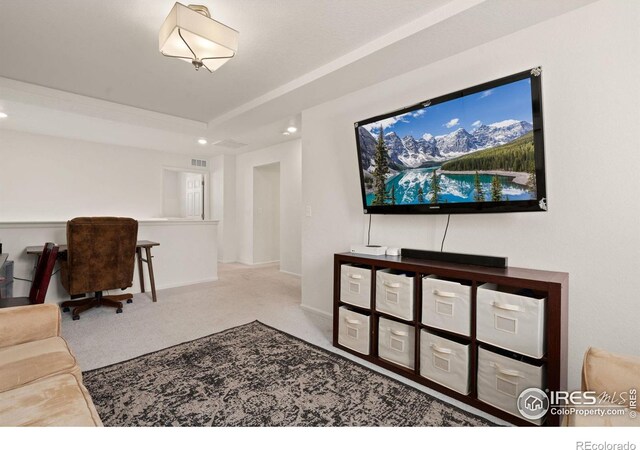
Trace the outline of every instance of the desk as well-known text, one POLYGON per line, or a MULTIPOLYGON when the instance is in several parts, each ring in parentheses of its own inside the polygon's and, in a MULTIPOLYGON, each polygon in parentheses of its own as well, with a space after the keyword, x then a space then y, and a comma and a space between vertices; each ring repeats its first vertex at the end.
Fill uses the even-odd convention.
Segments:
MULTIPOLYGON (((148 271, 151 287, 152 300, 156 303, 157 299, 155 284, 151 251, 152 246, 153 247, 161 245, 156 242, 145 240, 141 240, 136 242, 136 254, 137 258, 141 292, 144 293, 145 289, 144 279, 142 263, 146 263, 148 267, 148 271), (146 258, 142 258, 142 251, 144 248, 146 258)), ((43 245, 39 246, 28 246, 25 251, 29 255, 37 255, 38 259, 42 253, 43 245)), ((67 246, 64 244, 59 246, 58 257, 66 256, 67 246)))

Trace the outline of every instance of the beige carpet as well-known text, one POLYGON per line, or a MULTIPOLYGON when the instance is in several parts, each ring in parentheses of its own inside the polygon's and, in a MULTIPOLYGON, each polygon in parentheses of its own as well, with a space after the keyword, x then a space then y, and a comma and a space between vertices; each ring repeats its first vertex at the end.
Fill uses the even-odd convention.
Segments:
POLYGON ((300 278, 280 272, 277 265, 249 266, 238 264, 219 264, 219 280, 215 282, 158 291, 158 302, 154 304, 148 294, 135 294, 134 304, 125 304, 123 314, 116 314, 112 309, 100 308, 83 313, 80 320, 72 321, 70 314, 63 313, 62 332, 74 352, 83 371, 99 368, 159 350, 257 320, 318 346, 346 357, 425 392, 501 424, 505 423, 422 386, 332 347, 332 324, 329 318, 304 311, 300 306, 301 299, 300 278))

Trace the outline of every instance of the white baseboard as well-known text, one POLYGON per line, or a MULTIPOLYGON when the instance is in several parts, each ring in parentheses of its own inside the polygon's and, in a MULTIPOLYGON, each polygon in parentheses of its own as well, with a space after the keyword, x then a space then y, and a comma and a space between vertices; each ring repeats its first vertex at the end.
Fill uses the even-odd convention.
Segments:
POLYGON ((332 319, 333 315, 322 310, 316 308, 301 304, 300 306, 301 308, 302 309, 311 313, 319 315, 325 318, 332 319))
MULTIPOLYGON (((205 283, 216 281, 218 280, 218 276, 212 277, 200 280, 183 282, 167 284, 159 285, 156 286, 156 290, 168 289, 188 286, 205 283)), ((150 293, 150 287, 145 283, 146 293, 150 293)))
POLYGON ((258 262, 254 262, 248 265, 262 265, 278 263, 281 261, 279 260, 272 260, 270 261, 258 262))
POLYGON ((285 270, 280 269, 280 272, 283 273, 301 278, 301 274, 296 273, 287 271, 285 270))

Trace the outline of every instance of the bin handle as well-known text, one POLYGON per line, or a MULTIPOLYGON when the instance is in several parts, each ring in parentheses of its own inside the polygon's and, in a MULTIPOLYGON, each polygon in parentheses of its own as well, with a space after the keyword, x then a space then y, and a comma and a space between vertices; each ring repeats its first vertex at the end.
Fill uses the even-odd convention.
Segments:
POLYGON ((388 287, 394 288, 398 288, 400 287, 400 283, 393 283, 386 281, 384 281, 383 284, 388 287))
POLYGON ((446 354, 454 354, 453 350, 446 348, 440 347, 433 343, 431 343, 430 346, 435 352, 446 354))
POLYGON ((358 274, 348 274, 348 277, 354 279, 362 279, 362 275, 358 274))
POLYGON ((432 293, 435 295, 440 297, 453 298, 457 297, 457 295, 455 293, 451 292, 442 291, 438 289, 433 289, 432 293))
POLYGON ((395 335, 402 336, 408 336, 408 332, 404 331, 400 331, 391 329, 391 333, 395 335))
POLYGON ((345 321, 350 324, 361 324, 361 321, 354 319, 345 318, 345 321))
POLYGON ((499 364, 493 362, 489 364, 491 365, 490 366, 496 369, 501 374, 514 377, 525 378, 521 371, 506 369, 502 368, 499 364))
POLYGON ((520 306, 507 304, 502 303, 495 301, 494 300, 491 304, 493 307, 505 310, 512 311, 522 311, 522 309, 520 306))

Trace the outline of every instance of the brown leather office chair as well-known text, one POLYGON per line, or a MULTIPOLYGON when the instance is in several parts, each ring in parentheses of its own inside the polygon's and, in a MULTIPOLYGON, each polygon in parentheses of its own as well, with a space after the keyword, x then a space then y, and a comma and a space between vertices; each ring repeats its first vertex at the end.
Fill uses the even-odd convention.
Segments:
POLYGON ((42 254, 39 258, 34 275, 29 295, 28 297, 22 297, 0 298, 0 308, 8 307, 21 306, 44 303, 47 291, 49 286, 57 256, 59 247, 53 243, 45 243, 42 254))
POLYGON ((67 301, 62 303, 63 310, 67 311, 72 308, 73 320, 79 319, 79 313, 98 306, 108 306, 116 308, 116 313, 122 312, 122 300, 131 303, 133 294, 103 295, 103 291, 128 288, 132 286, 137 238, 138 224, 134 219, 110 217, 80 217, 67 221, 67 257, 61 261, 61 282, 72 298, 93 292, 96 296, 76 301, 67 301))

